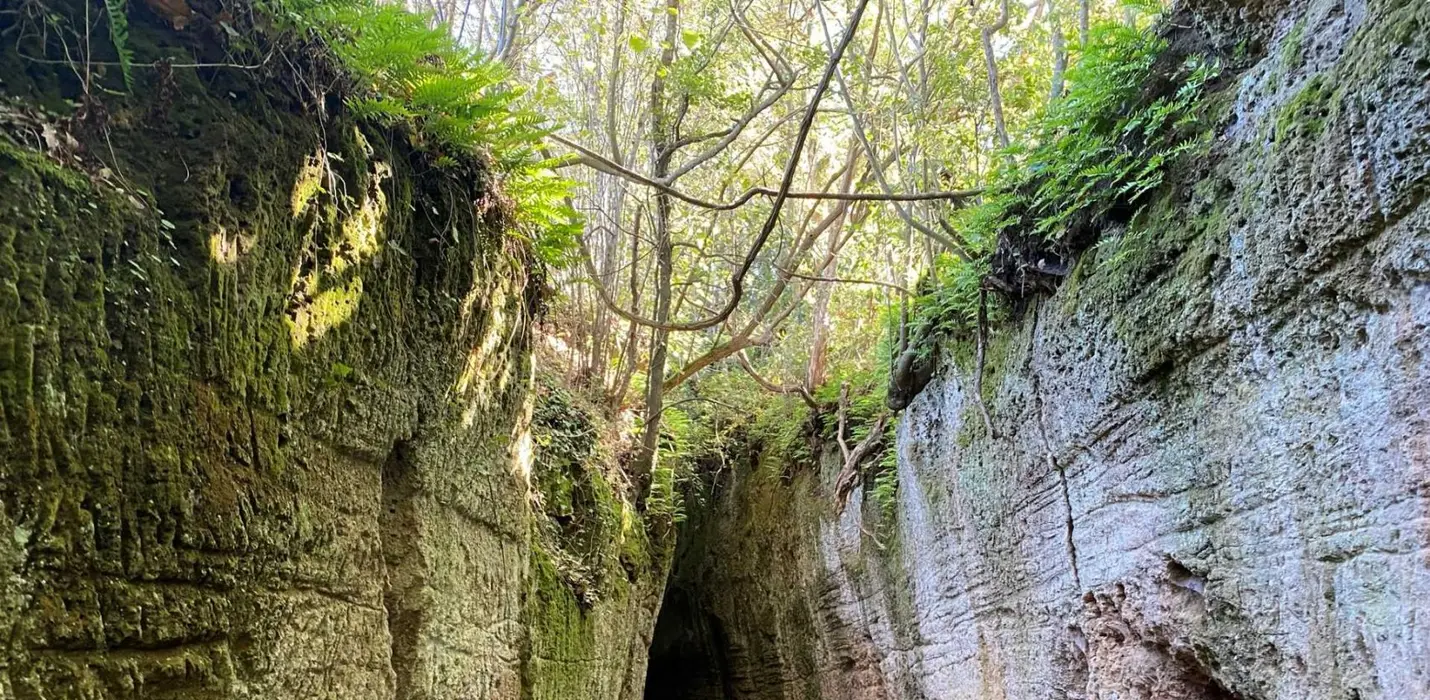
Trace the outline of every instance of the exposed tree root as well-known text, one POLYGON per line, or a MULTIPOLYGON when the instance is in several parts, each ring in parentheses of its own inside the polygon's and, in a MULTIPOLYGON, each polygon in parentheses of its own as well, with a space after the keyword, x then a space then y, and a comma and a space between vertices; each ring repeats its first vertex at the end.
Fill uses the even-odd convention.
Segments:
POLYGON ((857 484, 861 475, 859 464, 870 455, 882 439, 885 426, 890 415, 887 411, 881 412, 868 433, 852 450, 845 438, 848 407, 848 383, 841 385, 836 436, 843 460, 843 465, 836 481, 836 506, 841 512, 847 501, 847 498, 857 484))

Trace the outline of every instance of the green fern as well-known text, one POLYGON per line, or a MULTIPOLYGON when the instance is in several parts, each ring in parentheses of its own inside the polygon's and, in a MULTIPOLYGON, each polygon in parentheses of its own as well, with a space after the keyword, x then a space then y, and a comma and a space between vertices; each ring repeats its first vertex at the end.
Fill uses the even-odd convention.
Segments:
POLYGON ((133 91, 132 65, 133 61, 133 51, 128 45, 127 0, 104 0, 104 6, 107 16, 110 38, 115 48, 121 73, 127 90, 133 91))
POLYGON ((395 100, 375 97, 353 98, 348 101, 348 106, 353 115, 359 119, 385 123, 389 123, 413 118, 417 115, 400 102, 395 100))
POLYGON ((348 109, 357 118, 385 124, 410 122, 415 146, 431 153, 438 167, 454 167, 460 155, 486 157, 513 201, 518 235, 531 240, 538 255, 552 265, 569 262, 582 221, 566 203, 571 183, 554 175, 553 164, 541 156, 543 141, 553 128, 545 116, 531 108, 527 93, 512 83, 503 66, 456 42, 427 17, 378 0, 266 0, 269 14, 286 22, 291 29, 321 38, 363 86, 348 101, 348 109))
MULTIPOLYGON (((1038 137, 1031 145, 1009 148, 1000 170, 991 174, 989 192, 979 205, 959 211, 950 223, 959 233, 967 255, 941 257, 921 288, 927 291, 917 299, 913 333, 918 337, 967 334, 974 328, 981 300, 980 289, 1000 237, 1013 233, 1026 237, 1031 234, 1053 245, 1063 238, 1071 225, 1098 221, 1118 205, 1134 206, 1163 185, 1168 166, 1206 141, 1199 108, 1207 85, 1220 73, 1217 63, 1194 57, 1187 60, 1173 77, 1181 83, 1172 95, 1147 101, 1142 91, 1166 42, 1153 34, 1118 24, 1095 26, 1088 48, 1068 73, 1069 91, 1042 118, 1038 137)), ((1142 2, 1137 5, 1150 10, 1156 2, 1142 2)))

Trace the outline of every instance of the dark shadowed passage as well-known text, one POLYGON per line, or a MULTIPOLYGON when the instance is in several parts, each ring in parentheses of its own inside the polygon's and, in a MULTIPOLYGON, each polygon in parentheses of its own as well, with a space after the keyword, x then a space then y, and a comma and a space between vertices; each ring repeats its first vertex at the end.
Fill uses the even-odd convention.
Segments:
POLYGON ((673 588, 668 592, 658 618, 650 653, 645 694, 646 700, 724 700, 735 697, 724 656, 729 643, 720 621, 705 611, 682 589, 673 588))

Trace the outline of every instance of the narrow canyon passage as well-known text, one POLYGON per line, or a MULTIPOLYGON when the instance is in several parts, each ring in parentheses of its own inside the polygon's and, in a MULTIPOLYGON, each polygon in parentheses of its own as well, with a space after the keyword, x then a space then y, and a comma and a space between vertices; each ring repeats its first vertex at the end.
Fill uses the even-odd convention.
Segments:
POLYGON ((651 647, 644 697, 648 700, 721 700, 738 696, 729 669, 729 642, 718 619, 705 612, 685 593, 678 588, 668 591, 657 621, 651 647))
POLYGON ((404 0, 0 0, 0 700, 1430 700, 1430 90, 1430 0, 404 0))

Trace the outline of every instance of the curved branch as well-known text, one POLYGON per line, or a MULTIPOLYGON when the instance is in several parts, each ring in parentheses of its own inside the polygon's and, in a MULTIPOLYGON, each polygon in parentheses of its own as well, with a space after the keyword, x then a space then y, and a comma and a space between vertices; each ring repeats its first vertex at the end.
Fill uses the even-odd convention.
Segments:
POLYGON ((876 280, 868 280, 806 275, 790 270, 779 268, 780 272, 793 277, 809 281, 867 285, 872 285, 887 288, 898 292, 905 296, 912 296, 912 292, 900 285, 876 280))
MULTIPOLYGON (((715 202, 699 198, 685 193, 665 182, 651 178, 619 164, 587 148, 553 133, 548 137, 575 152, 579 162, 601 172, 658 190, 686 203, 712 211, 731 211, 744 205, 757 196, 779 198, 780 190, 764 187, 753 187, 728 202, 715 202)), ((983 188, 915 193, 833 193, 798 191, 785 191, 785 199, 812 200, 887 202, 959 201, 982 195, 983 188)))
POLYGON ((852 450, 843 436, 846 430, 849 402, 849 387, 847 383, 842 383, 840 390, 836 436, 843 460, 843 464, 836 480, 835 493, 836 506, 841 512, 849 495, 858 483, 861 473, 859 467, 860 463, 871 454, 882 439, 885 426, 890 415, 887 411, 881 412, 864 438, 852 450))
POLYGON ((742 349, 736 356, 739 365, 758 385, 770 392, 784 395, 797 394, 812 409, 818 409, 818 404, 812 395, 804 386, 794 385, 782 385, 776 384, 759 374, 754 368, 742 349))
MULTIPOLYGON (((734 121, 728 129, 715 133, 720 134, 719 140, 672 171, 665 178, 667 182, 673 182, 680 177, 720 154, 741 135, 750 122, 781 99, 793 87, 794 81, 792 77, 788 79, 781 78, 774 89, 758 103, 734 121)), ((677 142, 677 147, 686 144, 677 142)))
MULTIPOLYGON (((713 327, 727 320, 737 307, 744 294, 744 280, 776 226, 783 206, 789 196, 802 153, 821 101, 845 52, 850 44, 870 0, 859 0, 848 27, 837 48, 831 56, 819 83, 806 109, 785 167, 779 190, 775 194, 770 213, 741 265, 731 277, 731 290, 725 305, 715 314, 699 321, 680 323, 663 323, 649 319, 642 319, 613 305, 613 311, 629 320, 667 331, 698 331, 713 327)), ((594 269, 589 250, 582 240, 583 257, 589 269, 594 269)), ((609 294, 603 292, 601 298, 609 304, 609 294)))

